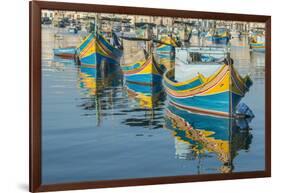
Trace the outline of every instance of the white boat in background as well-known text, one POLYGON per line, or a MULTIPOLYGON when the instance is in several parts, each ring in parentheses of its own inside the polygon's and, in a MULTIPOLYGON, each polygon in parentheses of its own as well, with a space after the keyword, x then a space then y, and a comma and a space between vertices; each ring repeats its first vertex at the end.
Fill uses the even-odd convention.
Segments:
POLYGON ((177 48, 176 49, 176 61, 177 59, 179 60, 175 62, 178 64, 179 63, 188 63, 193 62, 191 63, 202 62, 217 62, 223 60, 225 57, 226 59, 226 54, 229 50, 229 47, 225 46, 189 46, 191 47, 177 48))

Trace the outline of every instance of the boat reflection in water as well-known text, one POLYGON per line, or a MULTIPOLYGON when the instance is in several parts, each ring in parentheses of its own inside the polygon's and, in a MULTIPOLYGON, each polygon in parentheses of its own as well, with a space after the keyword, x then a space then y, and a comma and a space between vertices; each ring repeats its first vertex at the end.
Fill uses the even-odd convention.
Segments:
POLYGON ((94 68, 88 67, 81 67, 77 69, 79 70, 79 79, 78 77, 79 86, 82 90, 83 97, 81 98, 83 102, 80 105, 83 109, 87 111, 83 116, 91 116, 93 113, 96 117, 96 125, 99 126, 102 120, 102 116, 108 116, 105 111, 113 106, 114 106, 114 102, 119 98, 116 95, 118 87, 122 83, 120 73, 116 73, 110 76, 105 77, 102 79, 96 79, 96 72, 94 68))
POLYGON ((125 119, 122 123, 132 127, 137 126, 141 126, 145 128, 156 129, 161 128, 163 124, 162 122, 163 116, 163 111, 165 95, 161 84, 155 85, 154 86, 138 84, 129 82, 125 82, 125 87, 129 100, 131 100, 133 105, 130 109, 125 112, 129 114, 132 113, 137 113, 137 116, 130 117, 125 119))
POLYGON ((96 78, 96 71, 94 68, 88 67, 82 67, 82 65, 79 69, 80 88, 86 88, 87 90, 88 95, 96 95, 101 94, 98 92, 101 92, 105 87, 109 86, 113 86, 113 84, 115 84, 119 82, 119 80, 117 79, 118 81, 114 80, 116 78, 121 78, 119 77, 118 77, 118 73, 116 73, 110 76, 107 76, 101 79, 96 78))
POLYGON ((163 99, 164 94, 162 85, 158 84, 158 85, 151 86, 147 85, 137 84, 129 82, 126 82, 126 88, 128 95, 130 98, 134 98, 138 103, 141 108, 153 109, 161 99, 163 99))
POLYGON ((241 119, 233 119, 224 117, 220 117, 198 114, 178 108, 170 104, 169 104, 166 110, 165 119, 165 127, 173 131, 175 139, 176 157, 179 159, 197 159, 199 163, 199 169, 198 173, 201 173, 200 164, 202 158, 212 156, 214 153, 221 164, 218 170, 221 173, 229 173, 233 171, 234 167, 233 162, 234 158, 238 155, 238 151, 243 150, 248 150, 251 143, 252 136, 249 130, 248 122, 251 120, 241 119))

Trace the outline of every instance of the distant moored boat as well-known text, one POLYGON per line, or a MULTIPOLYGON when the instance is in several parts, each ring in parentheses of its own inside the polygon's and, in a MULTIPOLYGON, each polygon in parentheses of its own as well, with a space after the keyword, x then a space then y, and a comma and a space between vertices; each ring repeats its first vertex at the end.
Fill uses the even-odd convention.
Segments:
POLYGON ((230 34, 226 28, 218 28, 208 33, 206 37, 208 41, 211 41, 216 44, 228 44, 228 43, 230 39, 230 34))
POLYGON ((65 48, 57 48, 53 49, 53 51, 54 55, 62 58, 66 58, 73 59, 75 57, 76 51, 76 47, 67 47, 65 48))
POLYGON ((264 52, 265 50, 265 36, 261 34, 259 34, 252 36, 250 39, 250 49, 252 49, 254 51, 260 52, 264 52))

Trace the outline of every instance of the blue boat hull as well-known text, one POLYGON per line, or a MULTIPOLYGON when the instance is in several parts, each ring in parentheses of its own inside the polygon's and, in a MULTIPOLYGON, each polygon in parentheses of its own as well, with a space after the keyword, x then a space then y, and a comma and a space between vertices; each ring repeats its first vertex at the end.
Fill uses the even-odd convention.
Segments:
POLYGON ((229 37, 216 37, 214 36, 212 41, 216 44, 228 44, 229 40, 229 37))
POLYGON ((77 51, 78 50, 74 47, 71 47, 67 48, 59 48, 53 49, 53 52, 55 56, 57 56, 67 58, 74 58, 75 55, 77 51))
POLYGON ((163 91, 163 89, 162 84, 157 84, 153 86, 138 84, 133 83, 129 82, 126 82, 126 84, 127 88, 137 93, 140 93, 147 96, 152 96, 163 91))
POLYGON ((100 79, 110 75, 120 70, 120 59, 123 53, 122 51, 117 48, 116 48, 107 41, 105 39, 101 34, 90 34, 84 42, 79 46, 78 50, 79 58, 79 62, 82 67, 93 68, 95 68, 96 73, 95 78, 100 79))
POLYGON ((124 77, 126 81, 127 82, 136 83, 134 84, 151 85, 155 85, 162 84, 162 76, 157 74, 138 74, 126 75, 125 73, 124 77))

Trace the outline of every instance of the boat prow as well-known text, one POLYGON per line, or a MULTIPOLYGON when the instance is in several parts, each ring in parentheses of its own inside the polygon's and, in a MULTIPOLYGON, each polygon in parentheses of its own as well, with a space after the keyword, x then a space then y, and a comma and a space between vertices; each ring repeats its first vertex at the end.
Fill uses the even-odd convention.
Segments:
POLYGON ((104 78, 105 74, 107 76, 112 74, 116 72, 120 69, 119 67, 120 63, 120 59, 123 53, 122 50, 119 49, 115 47, 109 42, 106 39, 102 34, 98 33, 90 33, 84 40, 77 48, 77 52, 79 59, 79 64, 84 67, 92 68, 96 69, 96 73, 95 77, 98 79, 104 78))

